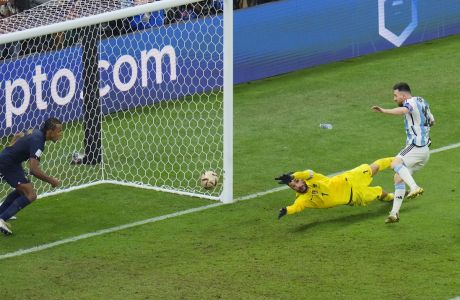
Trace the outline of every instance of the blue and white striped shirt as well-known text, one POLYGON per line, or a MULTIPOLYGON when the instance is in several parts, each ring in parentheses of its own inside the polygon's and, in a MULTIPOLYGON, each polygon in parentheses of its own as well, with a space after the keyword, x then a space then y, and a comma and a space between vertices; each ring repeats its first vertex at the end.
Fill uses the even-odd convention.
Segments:
POLYGON ((407 114, 405 114, 405 128, 407 136, 406 145, 413 144, 416 146, 421 147, 428 145, 430 142, 430 135, 429 137, 430 128, 434 122, 434 118, 430 110, 428 102, 421 97, 413 97, 408 99, 403 102, 403 107, 405 107, 409 110, 407 114))

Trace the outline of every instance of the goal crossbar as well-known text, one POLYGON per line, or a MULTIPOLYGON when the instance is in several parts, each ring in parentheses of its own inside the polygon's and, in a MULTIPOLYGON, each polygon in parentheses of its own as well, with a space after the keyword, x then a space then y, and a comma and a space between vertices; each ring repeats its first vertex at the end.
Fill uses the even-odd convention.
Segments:
POLYGON ((107 22, 114 20, 128 17, 148 12, 157 11, 173 7, 199 2, 201 0, 164 0, 143 4, 112 11, 65 21, 41 26, 13 32, 5 33, 0 35, 0 44, 4 44, 12 42, 24 40, 26 39, 64 31, 107 22))

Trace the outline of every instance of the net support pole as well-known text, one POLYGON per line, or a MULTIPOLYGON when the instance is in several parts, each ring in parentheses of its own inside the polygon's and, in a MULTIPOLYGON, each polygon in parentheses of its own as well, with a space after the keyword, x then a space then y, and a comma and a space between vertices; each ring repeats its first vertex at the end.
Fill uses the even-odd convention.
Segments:
POLYGON ((221 201, 225 203, 230 203, 234 201, 233 196, 233 0, 224 0, 223 26, 224 36, 223 40, 224 70, 224 78, 223 107, 224 105, 223 114, 223 170, 224 172, 223 189, 221 197, 221 201))
POLYGON ((93 165, 101 163, 102 159, 101 146, 101 117, 102 119, 101 103, 99 93, 99 82, 98 59, 98 48, 100 36, 100 25, 93 25, 84 28, 80 31, 81 35, 83 52, 82 57, 83 70, 82 74, 83 80, 83 97, 84 131, 84 136, 85 156, 82 163, 93 165))

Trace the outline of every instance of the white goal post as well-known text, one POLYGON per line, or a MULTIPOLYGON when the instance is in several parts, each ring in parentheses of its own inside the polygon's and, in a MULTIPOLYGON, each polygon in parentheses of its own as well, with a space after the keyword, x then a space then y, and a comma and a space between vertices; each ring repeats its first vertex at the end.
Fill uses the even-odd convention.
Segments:
MULTIPOLYGON (((64 121, 64 138, 56 144, 47 143, 42 164, 43 171, 62 180, 62 187, 56 190, 40 181, 31 179, 42 197, 104 183, 119 184, 217 200, 227 203, 233 202, 233 1, 163 0, 110 0, 92 1, 52 0, 31 10, 0 20, 0 131, 2 147, 6 147, 14 134, 39 127, 46 118, 55 117, 64 121), (200 175, 210 169, 219 175, 219 185, 210 191, 200 186, 200 175)), ((9 188, 4 184, 0 189, 0 197, 5 196, 9 188)))

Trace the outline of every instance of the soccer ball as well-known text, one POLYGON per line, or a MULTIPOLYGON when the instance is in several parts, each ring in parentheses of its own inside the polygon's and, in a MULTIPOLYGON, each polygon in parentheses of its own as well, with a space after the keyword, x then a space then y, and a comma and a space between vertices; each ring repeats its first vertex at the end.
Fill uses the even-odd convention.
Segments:
POLYGON ((83 163, 84 161, 85 155, 80 153, 76 151, 75 150, 72 154, 71 163, 73 165, 79 165, 83 163))
POLYGON ((201 175, 200 182, 201 186, 206 189, 211 189, 217 186, 219 179, 218 175, 213 171, 206 171, 201 175))

